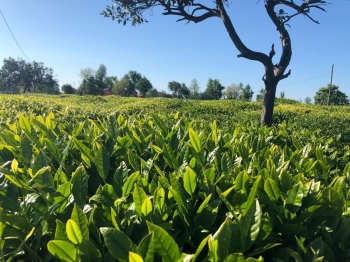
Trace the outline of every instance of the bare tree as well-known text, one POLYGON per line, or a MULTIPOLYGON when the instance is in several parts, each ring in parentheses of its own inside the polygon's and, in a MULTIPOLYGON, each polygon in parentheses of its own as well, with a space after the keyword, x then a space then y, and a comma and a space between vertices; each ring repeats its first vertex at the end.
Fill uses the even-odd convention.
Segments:
POLYGON ((193 99, 198 99, 199 95, 199 87, 198 82, 196 78, 194 78, 191 82, 189 89, 190 91, 190 97, 193 99))
POLYGON ((227 99, 239 99, 240 96, 242 92, 242 86, 240 85, 235 84, 231 84, 226 88, 225 93, 227 99))
MULTIPOLYGON (((324 7, 328 3, 323 0, 306 0, 301 4, 294 3, 294 0, 264 0, 265 7, 267 14, 276 27, 280 35, 282 50, 278 63, 274 64, 273 59, 275 52, 273 43, 268 54, 251 50, 243 43, 226 11, 230 1, 228 0, 214 0, 212 6, 202 4, 197 0, 113 0, 113 5, 107 7, 101 14, 112 19, 124 24, 130 22, 134 25, 146 22, 142 14, 147 10, 152 10, 153 7, 162 6, 164 9, 163 15, 173 15, 181 17, 177 20, 198 23, 212 17, 216 17, 221 19, 233 43, 240 53, 237 57, 241 57, 260 62, 264 67, 264 74, 262 78, 265 86, 264 99, 261 120, 261 125, 272 125, 272 119, 277 85, 282 79, 287 78, 291 73, 290 69, 286 74, 286 70, 291 60, 292 52, 291 40, 288 32, 286 28, 287 23, 294 17, 299 15, 303 15, 315 23, 319 23, 310 16, 311 10, 316 9, 325 11, 324 7), (282 9, 275 11, 276 6, 287 7, 294 12, 290 15, 282 9)), ((245 12, 249 12, 248 8, 245 12)))
POLYGON ((81 77, 82 80, 87 79, 90 77, 94 77, 95 75, 95 70, 90 67, 82 69, 79 70, 81 71, 77 74, 81 77))

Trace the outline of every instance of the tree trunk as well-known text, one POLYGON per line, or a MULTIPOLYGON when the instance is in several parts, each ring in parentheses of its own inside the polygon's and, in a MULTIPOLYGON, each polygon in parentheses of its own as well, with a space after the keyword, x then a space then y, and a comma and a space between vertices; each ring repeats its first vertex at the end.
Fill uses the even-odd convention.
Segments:
POLYGON ((274 82, 276 81, 265 81, 265 86, 264 101, 262 110, 261 121, 261 125, 263 126, 265 125, 270 127, 272 125, 273 121, 273 115, 274 105, 276 93, 277 83, 274 82))
POLYGON ((26 91, 30 88, 26 85, 25 85, 23 90, 23 94, 27 92, 26 91))

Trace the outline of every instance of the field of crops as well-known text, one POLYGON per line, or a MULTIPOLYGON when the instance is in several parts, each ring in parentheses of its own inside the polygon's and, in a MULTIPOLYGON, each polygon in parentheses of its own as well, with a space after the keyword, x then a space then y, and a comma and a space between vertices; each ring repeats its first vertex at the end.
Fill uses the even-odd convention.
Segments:
POLYGON ((301 104, 277 104, 274 118, 275 126, 268 128, 259 126, 261 103, 230 101, 203 101, 168 99, 143 99, 114 97, 2 95, 0 99, 0 261, 199 261, 231 261, 235 262, 272 261, 350 261, 350 108, 309 106, 301 104))

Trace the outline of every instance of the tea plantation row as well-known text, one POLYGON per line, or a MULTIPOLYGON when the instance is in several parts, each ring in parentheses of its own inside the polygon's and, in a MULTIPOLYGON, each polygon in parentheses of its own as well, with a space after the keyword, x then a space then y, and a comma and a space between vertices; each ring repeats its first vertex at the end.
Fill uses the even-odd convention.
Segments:
POLYGON ((230 101, 186 101, 171 99, 140 99, 109 97, 46 96, 0 96, 0 261, 248 261, 350 261, 350 210, 349 206, 350 162, 349 136, 350 108, 323 107, 281 104, 276 106, 275 120, 276 126, 269 128, 258 127, 261 104, 230 101))

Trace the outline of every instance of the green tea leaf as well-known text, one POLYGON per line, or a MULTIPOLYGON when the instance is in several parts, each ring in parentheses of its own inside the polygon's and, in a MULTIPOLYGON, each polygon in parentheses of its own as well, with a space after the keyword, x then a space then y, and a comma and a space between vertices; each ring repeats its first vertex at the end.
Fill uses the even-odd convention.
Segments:
POLYGON ((155 208, 158 208, 159 211, 162 212, 164 211, 165 205, 165 190, 163 188, 159 187, 158 187, 155 192, 155 198, 154 202, 155 204, 155 208))
POLYGON ((31 168, 32 168, 33 174, 35 174, 41 169, 44 167, 48 166, 48 165, 45 155, 41 152, 39 152, 39 153, 35 158, 34 162, 31 168))
POLYGON ((286 204, 288 204, 296 206, 301 206, 303 197, 304 197, 303 190, 303 186, 302 182, 297 183, 299 184, 294 185, 290 191, 288 191, 287 196, 286 204))
POLYGON ((21 154, 27 166, 31 166, 30 165, 32 158, 32 146, 29 139, 22 133, 20 143, 21 154))
POLYGON ((55 236, 55 240, 62 240, 67 241, 69 240, 67 236, 65 228, 65 224, 61 221, 57 219, 56 220, 56 225, 55 236))
POLYGON ((139 186, 136 184, 135 184, 133 192, 133 199, 135 206, 136 211, 141 217, 142 213, 142 205, 147 198, 147 196, 143 189, 139 186))
POLYGON ((348 163, 347 164, 344 169, 343 172, 343 176, 345 176, 350 175, 350 162, 348 163))
POLYGON ((86 146, 85 145, 84 143, 79 140, 75 138, 73 138, 74 144, 76 146, 83 156, 85 156, 89 161, 93 163, 94 161, 94 157, 90 149, 86 146))
POLYGON ((80 245, 79 243, 78 252, 80 259, 80 261, 89 262, 95 262, 102 261, 102 257, 100 252, 94 244, 93 242, 87 240, 83 240, 83 241, 80 245))
POLYGON ((322 237, 319 237, 312 241, 306 248, 306 253, 304 257, 304 261, 322 261, 324 249, 324 243, 322 237))
POLYGON ((130 251, 129 254, 129 262, 144 262, 144 260, 137 254, 130 251))
POLYGON ((246 262, 244 255, 241 253, 233 253, 235 254, 230 254, 225 261, 226 262, 246 262))
POLYGON ((158 128, 160 129, 163 137, 166 137, 167 133, 168 135, 168 130, 162 119, 156 114, 152 114, 153 121, 154 121, 157 127, 158 128))
POLYGON ((73 174, 73 176, 71 180, 72 186, 72 195, 74 196, 74 200, 77 205, 81 208, 85 208, 84 207, 86 203, 87 202, 86 197, 88 193, 88 184, 89 176, 86 171, 86 170, 83 166, 79 166, 73 174))
POLYGON ((162 149, 155 145, 151 145, 152 148, 156 153, 161 154, 162 153, 162 149))
POLYGON ((117 142, 117 147, 120 147, 126 149, 130 147, 133 143, 133 142, 129 135, 127 135, 123 137, 118 136, 117 138, 118 144, 117 142))
POLYGON ((202 147, 201 142, 196 132, 191 128, 189 128, 189 131, 188 129, 191 144, 197 153, 201 152, 202 151, 202 147))
POLYGON ((145 261, 146 262, 153 262, 154 260, 154 254, 155 250, 154 248, 153 233, 151 233, 147 235, 141 240, 139 245, 138 248, 139 253, 141 254, 145 261))
POLYGON ((52 158, 60 164, 61 154, 59 147, 54 144, 53 141, 47 138, 43 138, 45 139, 43 140, 46 147, 49 152, 51 158, 52 158))
POLYGON ((191 261, 194 262, 195 262, 198 257, 201 253, 204 248, 208 243, 209 239, 213 236, 212 235, 208 235, 207 237, 202 240, 200 244, 197 248, 195 253, 191 261))
POLYGON ((166 163, 172 168, 177 169, 178 167, 177 159, 176 158, 172 149, 168 144, 164 144, 162 149, 163 153, 163 156, 166 163))
POLYGON ((246 188, 249 181, 249 177, 246 171, 241 171, 237 176, 235 180, 235 189, 236 191, 243 190, 245 193, 247 188, 246 188))
POLYGON ((231 220, 228 218, 227 217, 213 236, 212 238, 219 241, 218 242, 219 248, 216 255, 219 261, 223 261, 226 256, 228 255, 228 251, 230 246, 231 230, 230 224, 231 226, 231 220))
MULTIPOLYGON (((95 126, 102 132, 109 135, 109 133, 107 129, 102 125, 96 121, 92 119, 89 119, 90 122, 95 126)), ((114 139, 114 138, 115 137, 111 138, 114 139)))
POLYGON ((214 184, 215 180, 215 168, 209 168, 205 170, 204 169, 203 175, 208 178, 211 184, 214 184))
POLYGON ((195 191, 197 183, 197 177, 195 172, 189 167, 187 167, 187 169, 183 176, 184 186, 184 187, 188 194, 189 194, 192 196, 195 191))
POLYGON ((209 202, 211 198, 212 194, 210 194, 210 196, 209 194, 205 200, 204 200, 200 206, 197 211, 197 214, 203 213, 202 212, 205 207, 209 202))
POLYGON ((107 179, 109 172, 110 164, 110 160, 109 155, 106 149, 102 144, 97 151, 96 154, 95 159, 95 163, 97 167, 99 174, 104 181, 107 179))
POLYGON ((48 242, 48 249, 51 254, 59 258, 61 261, 74 262, 76 261, 76 256, 77 256, 75 247, 71 243, 61 240, 52 240, 48 242))
POLYGON ((2 167, 0 167, 0 172, 3 173, 8 180, 15 185, 20 188, 25 188, 30 190, 31 189, 29 185, 26 182, 22 181, 21 177, 6 169, 2 167))
POLYGON ((123 186, 128 177, 128 169, 124 161, 123 161, 119 164, 121 165, 117 168, 113 177, 113 186, 115 191, 118 196, 118 197, 122 197, 123 194, 122 189, 123 186))
POLYGON ((260 205, 258 200, 256 199, 242 218, 240 222, 241 232, 241 243, 244 251, 248 250, 253 244, 257 238, 258 235, 260 230, 261 220, 261 216, 262 214, 260 205))
POLYGON ((286 192, 291 189, 293 185, 289 174, 286 173, 288 172, 281 172, 280 176, 280 180, 281 188, 284 193, 288 193, 286 192))
POLYGON ((189 216, 188 211, 184 203, 184 201, 181 195, 181 191, 180 193, 178 190, 176 190, 171 186, 169 189, 175 200, 178 205, 179 211, 186 223, 189 225, 189 216))
POLYGON ((222 261, 218 258, 219 248, 220 250, 218 240, 216 240, 211 237, 208 242, 209 250, 209 261, 216 262, 222 261))
POLYGON ((137 248, 136 246, 130 239, 126 234, 113 228, 101 227, 100 231, 103 236, 105 243, 105 244, 109 251, 115 259, 118 259, 122 261, 129 261, 129 253, 130 251, 136 253, 137 253, 137 248))
POLYGON ((142 205, 142 214, 146 217, 151 213, 153 209, 152 204, 149 198, 146 198, 142 205))
POLYGON ((275 200, 275 201, 279 199, 280 195, 280 191, 277 184, 273 179, 269 178, 268 177, 265 181, 264 185, 264 189, 267 194, 270 198, 270 199, 275 200))
POLYGON ((123 126, 126 120, 123 116, 124 115, 120 114, 117 119, 117 122, 118 126, 123 126))
POLYGON ((333 186, 333 189, 341 196, 343 195, 343 191, 346 186, 346 176, 340 176, 342 177, 337 177, 337 178, 333 186))
POLYGON ((70 241, 75 244, 80 244, 83 240, 83 236, 81 231, 79 228, 79 227, 75 221, 71 219, 69 219, 66 224, 66 230, 67 236, 70 241))
POLYGON ((139 171, 140 169, 140 162, 139 157, 135 154, 134 154, 129 148, 127 152, 128 160, 130 164, 133 168, 135 171, 139 171))
POLYGON ((163 261, 176 262, 177 262, 181 255, 177 244, 171 236, 162 228, 147 221, 148 229, 150 233, 153 232, 153 238, 155 247, 155 251, 162 257, 163 261))
POLYGON ((27 118, 22 115, 20 115, 19 118, 19 126, 23 129, 30 133, 31 133, 32 129, 31 130, 31 126, 27 118))
POLYGON ((123 197, 130 193, 130 192, 133 188, 135 184, 138 180, 140 175, 138 171, 129 176, 125 182, 122 188, 123 195, 122 193, 122 195, 123 197))
POLYGON ((219 145, 218 144, 218 135, 217 122, 215 119, 212 124, 212 135, 211 137, 214 142, 215 146, 219 145))
POLYGON ((83 240, 89 240, 89 234, 88 221, 86 216, 80 208, 75 204, 71 215, 71 219, 76 223, 82 234, 83 240))
POLYGON ((248 198, 246 204, 246 210, 249 210, 252 205, 254 204, 256 196, 258 190, 259 184, 261 180, 261 175, 260 175, 258 176, 257 176, 255 181, 248 196, 248 198))

